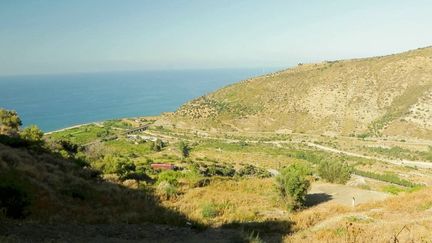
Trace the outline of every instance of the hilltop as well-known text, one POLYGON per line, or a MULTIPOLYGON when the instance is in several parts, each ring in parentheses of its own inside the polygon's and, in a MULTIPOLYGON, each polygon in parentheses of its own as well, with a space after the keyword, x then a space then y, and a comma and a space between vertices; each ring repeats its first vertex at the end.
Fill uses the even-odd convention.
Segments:
POLYGON ((221 131, 262 131, 282 133, 296 133, 356 136, 388 136, 422 138, 432 138, 432 47, 427 47, 392 55, 360 59, 329 61, 313 64, 300 64, 296 67, 242 81, 191 101, 183 105, 173 114, 165 115, 165 120, 174 123, 177 127, 207 130, 214 129, 221 131))

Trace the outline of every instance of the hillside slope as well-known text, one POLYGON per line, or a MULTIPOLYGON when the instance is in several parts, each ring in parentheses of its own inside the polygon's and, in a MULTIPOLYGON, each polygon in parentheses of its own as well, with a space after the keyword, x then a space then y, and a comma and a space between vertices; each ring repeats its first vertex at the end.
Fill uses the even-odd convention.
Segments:
POLYGON ((196 99, 182 106, 174 114, 165 116, 179 126, 203 129, 212 128, 245 131, 261 131, 294 132, 321 134, 357 135, 366 133, 377 136, 385 135, 428 138, 432 137, 432 75, 432 46, 389 56, 326 62, 315 64, 300 64, 296 67, 271 74, 243 81, 226 87, 208 95, 196 99))

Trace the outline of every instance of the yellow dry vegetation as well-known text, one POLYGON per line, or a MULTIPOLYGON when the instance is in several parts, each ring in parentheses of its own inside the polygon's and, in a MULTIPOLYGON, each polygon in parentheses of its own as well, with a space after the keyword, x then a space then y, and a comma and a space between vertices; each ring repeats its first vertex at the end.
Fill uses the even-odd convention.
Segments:
POLYGON ((432 87, 432 48, 428 47, 397 54, 371 58, 331 61, 313 64, 306 64, 247 80, 228 86, 208 95, 196 99, 184 105, 175 113, 164 117, 178 125, 177 127, 212 130, 217 129, 221 131, 266 131, 289 130, 300 133, 319 134, 331 133, 342 135, 357 134, 384 135, 427 138, 431 133, 432 124, 429 118, 432 117, 431 97, 432 87))
POLYGON ((372 203, 361 205, 355 208, 341 208, 335 205, 323 205, 323 207, 318 206, 301 212, 293 217, 294 220, 299 227, 294 234, 285 237, 285 242, 385 242, 397 242, 395 239, 399 240, 398 242, 430 242, 432 239, 432 188, 427 188, 411 193, 407 193, 397 197, 393 197, 381 202, 372 203), (300 222, 313 222, 307 224, 300 222))
POLYGON ((214 226, 230 223, 256 221, 254 222, 264 221, 277 218, 280 219, 287 219, 288 214, 284 209, 282 204, 278 201, 277 194, 274 188, 274 180, 270 178, 264 179, 255 179, 257 178, 235 180, 220 178, 216 178, 207 187, 195 188, 187 190, 184 195, 180 196, 177 200, 164 202, 164 204, 170 208, 174 208, 186 215, 193 220, 214 226), (205 217, 204 209, 215 211, 213 217, 205 217))

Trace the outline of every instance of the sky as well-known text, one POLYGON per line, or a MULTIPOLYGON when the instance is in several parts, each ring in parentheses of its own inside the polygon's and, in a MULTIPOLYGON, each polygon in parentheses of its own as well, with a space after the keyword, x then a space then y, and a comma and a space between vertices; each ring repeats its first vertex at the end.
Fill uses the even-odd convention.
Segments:
POLYGON ((79 0, 69 1, 47 0, 0 0, 0 75, 8 75, 143 70, 233 68, 287 67, 300 63, 389 54, 432 45, 432 1, 426 0, 407 1, 403 0, 319 0, 298 1, 280 0, 220 0, 216 1, 210 0, 79 0))

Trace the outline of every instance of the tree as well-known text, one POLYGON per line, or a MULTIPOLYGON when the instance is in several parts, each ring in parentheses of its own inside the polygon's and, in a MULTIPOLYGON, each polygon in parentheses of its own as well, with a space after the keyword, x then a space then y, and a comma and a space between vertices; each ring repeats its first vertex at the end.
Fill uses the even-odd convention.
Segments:
POLYGON ((186 143, 183 141, 182 140, 179 144, 179 149, 181 153, 183 158, 187 158, 189 156, 190 152, 190 148, 187 143, 186 143))
POLYGON ((310 182, 307 177, 310 175, 310 171, 306 166, 302 164, 297 163, 287 167, 282 170, 280 174, 276 177, 277 187, 279 193, 281 197, 285 202, 287 206, 290 210, 294 210, 299 209, 303 207, 306 201, 306 197, 307 193, 310 188, 310 182))
POLYGON ((3 109, 4 108, 0 108, 0 135, 15 136, 18 134, 19 129, 22 124, 22 122, 16 111, 3 109))
POLYGON ((44 133, 35 125, 29 125, 31 126, 27 127, 20 132, 20 137, 25 140, 36 143, 40 143, 42 140, 43 135, 44 133))
POLYGON ((85 153, 87 157, 91 160, 97 160, 103 158, 104 155, 109 153, 109 150, 99 141, 97 141, 85 147, 85 153))
POLYGON ((165 145, 163 141, 159 139, 158 139, 152 143, 151 146, 154 151, 158 152, 162 150, 162 149, 165 145))
POLYGON ((128 179, 129 174, 134 173, 136 169, 136 167, 134 163, 127 159, 123 158, 121 158, 117 163, 116 165, 115 172, 119 177, 121 180, 126 179, 128 179))

